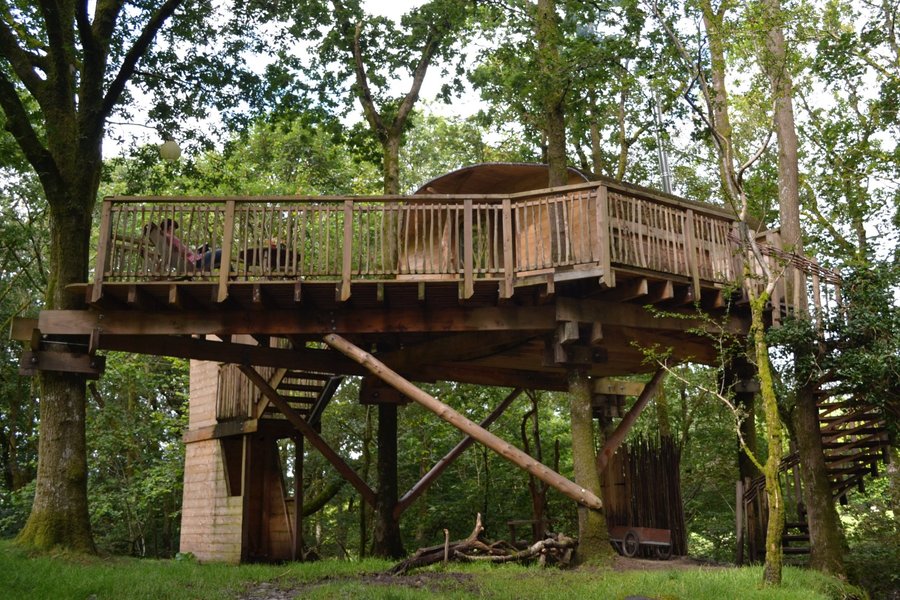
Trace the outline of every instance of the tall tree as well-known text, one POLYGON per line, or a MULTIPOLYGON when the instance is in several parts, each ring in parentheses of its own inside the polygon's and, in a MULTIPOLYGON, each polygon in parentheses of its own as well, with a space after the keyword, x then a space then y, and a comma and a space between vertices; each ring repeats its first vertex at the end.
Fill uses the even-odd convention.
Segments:
POLYGON ((683 64, 698 87, 703 106, 694 105, 690 94, 686 95, 697 116, 704 124, 716 151, 722 192, 739 221, 743 267, 751 310, 750 351, 757 368, 766 427, 767 456, 764 468, 768 506, 768 523, 766 535, 766 556, 763 579, 765 584, 776 585, 781 583, 783 558, 782 535, 784 528, 784 507, 778 472, 783 454, 783 425, 780 417, 765 331, 764 314, 766 305, 779 279, 779 274, 770 267, 762 255, 749 224, 750 201, 743 174, 760 158, 768 142, 768 135, 758 149, 743 161, 731 121, 727 74, 728 29, 734 5, 726 1, 714 7, 711 0, 701 0, 698 5, 708 46, 707 65, 697 64, 682 42, 673 25, 661 15, 658 3, 654 1, 652 6, 671 41, 678 49, 683 64))
MULTIPOLYGON (((788 46, 784 33, 785 14, 779 0, 763 0, 760 6, 765 39, 760 53, 762 67, 768 78, 774 106, 774 122, 778 147, 778 189, 781 238, 784 248, 797 253, 801 253, 803 247, 801 234, 798 141, 794 117, 792 76, 788 56, 788 46)), ((843 562, 843 538, 839 519, 832 500, 831 487, 819 427, 819 413, 815 393, 819 384, 818 378, 809 376, 795 376, 796 387, 792 418, 800 461, 805 505, 808 517, 810 541, 810 566, 840 576, 845 574, 843 562)), ((805 362, 803 354, 819 354, 816 344, 798 345, 794 347, 795 369, 802 370, 805 362)), ((786 281, 788 296, 804 301, 806 296, 805 281, 786 281)))
MULTIPOLYGON (((157 101, 150 112, 152 117, 171 124, 174 106, 199 106, 208 86, 185 83, 182 76, 191 70, 178 57, 174 42, 205 30, 197 24, 213 8, 206 2, 185 7, 178 21, 171 18, 182 6, 182 0, 128 3, 122 0, 100 0, 94 3, 50 0, 38 2, 4 2, 0 15, 0 103, 8 130, 39 177, 50 211, 50 255, 46 307, 52 309, 81 309, 84 300, 66 291, 66 285, 87 280, 91 225, 102 165, 102 147, 107 121, 131 97, 128 86, 138 77, 152 101, 171 91, 170 101, 157 101), (152 44, 161 31, 173 45, 155 52, 152 44)), ((39 548, 58 546, 93 552, 86 493, 85 416, 85 382, 81 375, 47 372, 40 376, 40 424, 39 461, 33 510, 18 539, 21 543, 39 548)), ((213 80, 222 86, 228 73, 211 56, 226 56, 233 48, 216 38, 214 53, 199 40, 193 40, 192 65, 200 64, 206 81, 213 80)))

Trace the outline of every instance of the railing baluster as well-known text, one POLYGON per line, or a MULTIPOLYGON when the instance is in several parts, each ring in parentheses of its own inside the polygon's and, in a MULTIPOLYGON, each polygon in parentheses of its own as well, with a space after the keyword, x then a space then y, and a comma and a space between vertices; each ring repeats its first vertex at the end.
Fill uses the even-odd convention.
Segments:
POLYGON ((227 200, 225 207, 225 216, 223 228, 223 239, 217 298, 217 302, 224 302, 228 295, 228 281, 230 274, 231 254, 234 231, 234 224, 235 200, 227 200))
POLYGON ((473 268, 473 236, 472 227, 473 223, 472 214, 473 204, 471 199, 465 199, 463 206, 463 237, 464 259, 464 276, 463 287, 461 296, 464 300, 472 297, 474 293, 473 268))
POLYGON ((344 200, 344 211, 342 265, 342 281, 340 289, 339 298, 342 302, 348 300, 351 294, 352 245, 353 229, 353 208, 354 204, 352 200, 344 200))

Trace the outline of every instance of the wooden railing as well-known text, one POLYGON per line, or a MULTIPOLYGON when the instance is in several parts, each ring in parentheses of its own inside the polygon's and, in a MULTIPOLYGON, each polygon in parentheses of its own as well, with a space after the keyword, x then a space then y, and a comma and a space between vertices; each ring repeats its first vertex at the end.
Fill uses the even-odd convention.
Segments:
POLYGON ((179 225, 174 234, 192 250, 204 246, 222 249, 222 263, 230 265, 230 277, 249 281, 284 278, 351 280, 404 278, 507 279, 538 271, 589 265, 606 266, 611 263, 721 283, 734 281, 733 250, 727 236, 733 219, 722 209, 595 183, 510 195, 382 197, 258 197, 236 198, 112 197, 104 201, 95 281, 139 281, 175 277, 213 278, 220 273, 213 265, 184 261, 170 243, 147 233, 169 219, 179 225))
MULTIPOLYGON (((113 197, 104 199, 93 295, 98 298, 103 283, 188 278, 196 280, 241 281, 293 280, 336 281, 348 298, 352 282, 365 280, 432 279, 459 281, 463 296, 471 296, 476 280, 497 280, 503 295, 511 295, 517 281, 533 275, 591 267, 608 279, 614 266, 674 277, 692 284, 698 293, 701 285, 722 286, 741 282, 742 274, 735 242, 733 217, 727 210, 606 182, 596 182, 516 194, 355 197, 113 197), (163 232, 164 223, 178 223, 174 235, 198 257, 204 248, 220 251, 222 268, 212 261, 189 260, 163 232)), ((802 269, 792 263, 792 277, 802 269)), ((783 259, 776 248, 772 260, 783 259)), ((794 300, 781 293, 786 305, 794 300)))

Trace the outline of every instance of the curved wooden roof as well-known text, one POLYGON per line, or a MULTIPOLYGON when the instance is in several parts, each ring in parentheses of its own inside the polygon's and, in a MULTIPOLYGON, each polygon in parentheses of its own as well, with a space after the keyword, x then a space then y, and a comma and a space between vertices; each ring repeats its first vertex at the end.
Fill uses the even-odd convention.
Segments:
MULTIPOLYGON (((549 167, 545 164, 523 163, 482 163, 464 167, 440 176, 425 183, 416 191, 414 195, 435 194, 496 194, 515 193, 547 188, 549 167)), ((583 183, 590 180, 585 174, 576 169, 568 167, 569 177, 567 184, 583 183)))

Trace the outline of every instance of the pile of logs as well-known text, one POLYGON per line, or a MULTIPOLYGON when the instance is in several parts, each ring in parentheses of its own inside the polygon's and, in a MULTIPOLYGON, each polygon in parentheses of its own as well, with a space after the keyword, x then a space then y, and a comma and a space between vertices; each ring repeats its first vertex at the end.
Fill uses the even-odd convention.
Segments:
POLYGON ((559 534, 548 534, 545 539, 538 541, 523 549, 518 548, 505 541, 490 542, 482 539, 484 529, 480 512, 472 532, 466 539, 450 542, 448 530, 444 530, 445 544, 420 549, 410 557, 394 566, 389 572, 394 575, 401 575, 413 569, 441 562, 446 563, 452 560, 463 562, 483 561, 496 563, 517 562, 529 562, 536 559, 541 565, 554 564, 567 567, 571 562, 578 540, 559 534))

